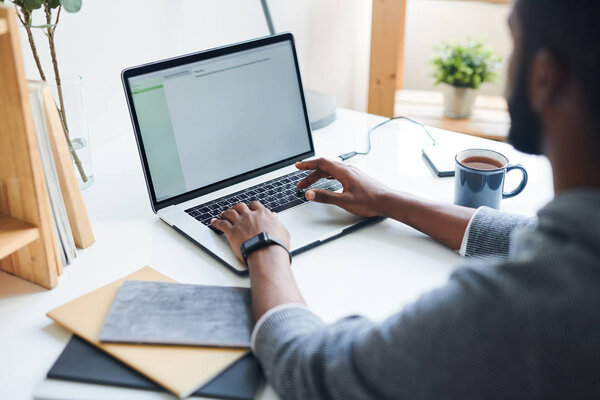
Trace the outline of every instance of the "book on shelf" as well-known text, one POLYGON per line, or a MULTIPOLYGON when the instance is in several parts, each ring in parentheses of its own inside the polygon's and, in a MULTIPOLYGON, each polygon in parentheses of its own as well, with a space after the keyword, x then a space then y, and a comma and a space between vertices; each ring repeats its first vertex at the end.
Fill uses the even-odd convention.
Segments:
POLYGON ((45 110, 46 105, 44 102, 43 92, 46 86, 46 82, 29 81, 28 85, 34 129, 36 136, 43 172, 50 201, 50 205, 54 222, 54 229, 55 235, 58 245, 61 265, 66 266, 72 263, 76 256, 76 247, 62 193, 50 142, 49 138, 50 132, 46 121, 45 110))

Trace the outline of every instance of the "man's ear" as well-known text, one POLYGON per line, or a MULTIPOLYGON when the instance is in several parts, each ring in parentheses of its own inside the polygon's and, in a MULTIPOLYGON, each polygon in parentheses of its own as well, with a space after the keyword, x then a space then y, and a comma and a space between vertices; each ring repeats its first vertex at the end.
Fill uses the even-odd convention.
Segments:
POLYGON ((540 112, 547 107, 555 102, 562 93, 566 79, 566 73, 563 67, 559 62, 554 54, 547 50, 543 49, 536 53, 531 64, 529 86, 529 90, 532 107, 535 111, 540 112))

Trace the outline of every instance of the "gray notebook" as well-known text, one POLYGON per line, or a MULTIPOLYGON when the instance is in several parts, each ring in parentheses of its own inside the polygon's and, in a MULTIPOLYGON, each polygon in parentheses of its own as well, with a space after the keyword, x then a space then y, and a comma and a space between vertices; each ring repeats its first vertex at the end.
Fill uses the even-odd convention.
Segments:
POLYGON ((244 288, 138 281, 125 281, 119 290, 107 317, 99 337, 102 342, 138 343, 230 347, 249 347, 252 325, 250 289, 244 288))

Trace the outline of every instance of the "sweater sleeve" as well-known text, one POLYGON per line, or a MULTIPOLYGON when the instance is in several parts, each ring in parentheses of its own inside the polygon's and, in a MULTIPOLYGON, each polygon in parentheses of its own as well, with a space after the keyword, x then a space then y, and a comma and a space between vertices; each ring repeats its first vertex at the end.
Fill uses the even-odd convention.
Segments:
POLYGON ((306 308, 286 307, 272 313, 254 329, 254 351, 261 363, 268 379, 282 399, 405 399, 524 398, 530 393, 531 379, 526 358, 528 354, 527 336, 524 331, 526 324, 519 323, 503 290, 485 275, 468 269, 456 271, 446 286, 422 297, 382 323, 375 323, 363 317, 349 317, 331 325, 326 325, 314 314, 306 308))
POLYGON ((526 217, 502 212, 486 207, 480 207, 470 221, 464 236, 460 251, 461 255, 468 257, 490 257, 502 260, 508 259, 510 243, 511 233, 517 229, 522 230, 531 230, 535 228, 537 224, 537 218, 533 217, 526 217))

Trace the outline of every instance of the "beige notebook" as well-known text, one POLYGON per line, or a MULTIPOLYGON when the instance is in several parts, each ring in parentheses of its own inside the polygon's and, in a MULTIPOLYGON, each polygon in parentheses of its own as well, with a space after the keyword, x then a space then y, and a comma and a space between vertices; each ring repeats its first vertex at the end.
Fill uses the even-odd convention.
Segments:
POLYGON ((115 357, 173 393, 183 398, 188 396, 245 354, 248 350, 180 346, 113 344, 100 343, 98 337, 117 291, 125 280, 176 282, 149 267, 145 267, 123 278, 89 293, 51 311, 47 315, 62 326, 115 357))

